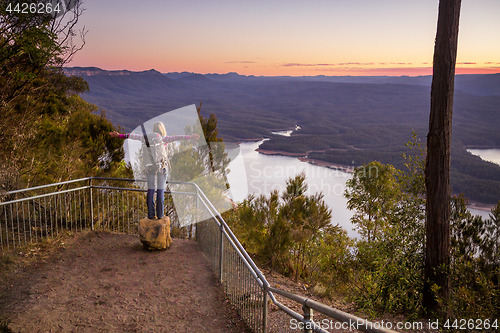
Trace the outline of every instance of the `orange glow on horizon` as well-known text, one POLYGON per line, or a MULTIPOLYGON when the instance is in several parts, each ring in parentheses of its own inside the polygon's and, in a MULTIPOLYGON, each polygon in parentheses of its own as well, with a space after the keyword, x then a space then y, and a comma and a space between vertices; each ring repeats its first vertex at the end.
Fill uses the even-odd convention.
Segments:
MULTIPOLYGON (((140 56, 134 57, 128 56, 93 54, 88 54, 83 57, 77 56, 68 66, 95 67, 107 70, 120 70, 141 71, 154 69, 162 73, 179 72, 190 72, 202 74, 216 73, 221 74, 233 72, 242 75, 267 76, 315 76, 319 75, 332 76, 413 76, 432 75, 432 62, 344 62, 330 63, 325 61, 321 62, 278 62, 279 57, 272 59, 248 58, 238 61, 222 61, 218 59, 205 59, 201 61, 197 59, 178 59, 174 57, 155 57, 145 58, 140 56)), ((500 62, 480 62, 480 63, 457 61, 455 74, 491 74, 500 73, 500 62)))
MULTIPOLYGON (((167 66, 156 64, 145 65, 141 64, 126 64, 115 61, 111 63, 102 60, 94 62, 90 65, 78 62, 71 62, 68 67, 97 67, 106 70, 118 70, 143 71, 154 69, 162 73, 177 72, 190 72, 202 74, 210 74, 215 73, 222 74, 233 72, 243 75, 250 76, 316 76, 320 75, 329 76, 421 76, 432 75, 433 70, 432 66, 422 67, 329 67, 325 68, 309 67, 297 67, 293 68, 282 66, 240 66, 228 66, 225 63, 220 66, 198 66, 194 65, 184 66, 167 66)), ((500 73, 500 67, 465 67, 457 65, 455 73, 458 75, 465 74, 495 74, 500 73)))
MULTIPOLYGON (((153 58, 146 60, 117 57, 96 56, 92 57, 78 58, 70 63, 69 67, 96 67, 106 70, 120 70, 141 71, 153 69, 163 73, 176 72, 190 72, 204 74, 217 73, 222 74, 233 72, 243 75, 252 76, 316 76, 320 75, 331 76, 419 76, 432 75, 432 63, 424 63, 420 66, 409 63, 381 62, 360 63, 356 62, 336 63, 271 63, 260 60, 228 61, 224 62, 216 61, 199 62, 192 59, 176 61, 176 59, 163 59, 153 58)), ((457 62, 456 69, 456 74, 493 74, 500 73, 500 63, 492 62, 481 64, 462 62, 457 62)))
MULTIPOLYGON (((321 1, 305 6, 299 1, 286 2, 278 1, 200 1, 195 7, 188 1, 155 1, 155 10, 139 11, 131 2, 114 0, 103 1, 86 0, 87 9, 79 22, 79 28, 86 27, 85 47, 74 55, 74 60, 67 66, 96 67, 109 70, 141 71, 154 69, 160 72, 228 73, 233 72, 243 75, 266 76, 410 76, 431 75, 438 13, 437 1, 403 1, 399 0, 367 1, 321 1)), ((500 39, 499 0, 478 0, 464 3, 461 11, 459 44, 456 74, 483 74, 500 73, 500 39)))

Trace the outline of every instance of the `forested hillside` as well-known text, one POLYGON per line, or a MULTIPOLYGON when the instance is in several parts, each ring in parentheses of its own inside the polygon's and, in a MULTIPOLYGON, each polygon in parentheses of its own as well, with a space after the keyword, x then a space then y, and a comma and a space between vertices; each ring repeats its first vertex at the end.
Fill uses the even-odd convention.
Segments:
POLYGON ((78 94, 88 90, 88 85, 83 79, 74 76, 68 77, 63 73, 62 68, 79 48, 76 38, 77 32, 73 30, 73 23, 77 22, 82 10, 78 2, 75 7, 64 15, 59 17, 39 14, 21 14, 14 11, 7 12, 4 7, 0 8, 0 115, 0 192, 94 175, 110 175, 125 176, 129 173, 123 160, 123 150, 119 141, 111 138, 108 133, 116 129, 113 125, 97 107, 83 100, 78 94), (68 26, 61 22, 69 22, 68 26))

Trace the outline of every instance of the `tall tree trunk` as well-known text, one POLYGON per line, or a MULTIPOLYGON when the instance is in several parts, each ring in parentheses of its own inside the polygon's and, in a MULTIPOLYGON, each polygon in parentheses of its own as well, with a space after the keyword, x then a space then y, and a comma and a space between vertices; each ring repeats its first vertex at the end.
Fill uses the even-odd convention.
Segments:
POLYGON ((440 0, 437 30, 434 53, 433 66, 433 75, 431 91, 431 107, 429 125, 429 132, 427 138, 427 153, 425 177, 427 193, 426 208, 426 241, 425 280, 423 294, 423 304, 429 314, 439 312, 442 316, 445 309, 439 309, 439 305, 432 290, 432 285, 437 285, 439 289, 439 294, 446 302, 449 298, 450 292, 450 282, 446 269, 450 263, 450 237, 449 233, 450 207, 450 151, 455 69, 458 39, 459 21, 461 0, 440 0))

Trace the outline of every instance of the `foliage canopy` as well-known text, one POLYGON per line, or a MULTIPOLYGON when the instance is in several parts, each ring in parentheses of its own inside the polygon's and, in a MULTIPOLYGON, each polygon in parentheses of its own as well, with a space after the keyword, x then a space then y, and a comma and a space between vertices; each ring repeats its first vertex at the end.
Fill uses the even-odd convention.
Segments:
POLYGON ((4 191, 91 175, 126 175, 130 173, 123 162, 123 151, 120 143, 107 135, 116 128, 106 119, 104 112, 98 113, 96 107, 82 100, 77 94, 88 90, 88 85, 82 78, 65 76, 62 68, 83 45, 85 32, 80 30, 81 45, 76 45, 74 39, 77 34, 75 26, 84 9, 78 0, 77 5, 60 18, 44 14, 26 14, 6 11, 5 5, 0 8, 0 109, 2 116, 0 120, 0 154, 2 158, 0 162, 0 188, 4 191))

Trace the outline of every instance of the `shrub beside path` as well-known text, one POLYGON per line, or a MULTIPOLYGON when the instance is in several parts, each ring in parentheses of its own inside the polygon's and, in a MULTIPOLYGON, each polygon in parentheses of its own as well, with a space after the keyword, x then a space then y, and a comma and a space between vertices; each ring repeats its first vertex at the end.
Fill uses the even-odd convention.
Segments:
MULTIPOLYGON (((60 240, 58 250, 46 258, 33 261, 25 267, 13 269, 2 280, 0 288, 0 313, 2 319, 10 322, 8 326, 13 332, 237 332, 250 332, 225 297, 207 261, 196 242, 176 239, 167 251, 151 252, 144 250, 138 236, 100 232, 85 232, 65 240, 60 240)), ((29 256, 32 251, 22 255, 29 256)))

